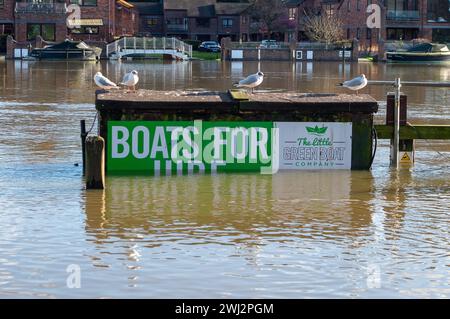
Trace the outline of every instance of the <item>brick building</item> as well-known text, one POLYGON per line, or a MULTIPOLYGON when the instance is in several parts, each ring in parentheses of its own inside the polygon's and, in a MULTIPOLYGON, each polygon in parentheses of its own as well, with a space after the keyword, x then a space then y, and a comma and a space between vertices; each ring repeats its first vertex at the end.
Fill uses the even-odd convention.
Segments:
POLYGON ((8 0, 0 0, 0 35, 4 35, 4 34, 8 35, 14 33, 14 8, 15 4, 14 1, 8 0))
POLYGON ((337 14, 342 20, 344 25, 343 36, 348 39, 358 39, 362 51, 376 52, 380 42, 392 40, 410 40, 421 38, 431 41, 444 42, 450 42, 450 0, 445 0, 287 0, 287 7, 289 19, 295 22, 286 35, 286 39, 307 40, 304 30, 304 21, 305 11, 307 14, 325 12, 329 14, 337 14), (369 15, 366 11, 369 4, 378 4, 381 9, 381 29, 369 29, 366 22, 369 15))
MULTIPOLYGON (((234 41, 248 41, 250 37, 251 13, 250 2, 246 0, 131 0, 127 2, 123 0, 0 0, 0 35, 12 34, 17 41, 31 41, 38 35, 49 41, 60 41, 66 38, 107 42, 124 35, 168 36, 205 41, 210 40, 220 41, 222 37, 229 37, 234 41), (65 9, 71 4, 79 4, 81 9, 81 26, 77 28, 67 28, 66 21, 68 14, 65 9)), ((350 40, 357 39, 361 51, 377 52, 381 43, 392 40, 410 40, 418 38, 441 42, 450 42, 450 0, 286 0, 287 29, 284 33, 284 41, 307 40, 304 27, 305 13, 314 14, 325 12, 341 17, 343 24, 343 37, 350 40), (366 24, 368 14, 366 10, 369 4, 378 4, 381 9, 381 29, 369 29, 366 24)), ((256 37, 252 33, 252 38, 259 40, 263 37, 261 33, 256 37)))
POLYGON ((249 32, 248 29, 249 20, 246 10, 250 5, 247 0, 146 0, 140 1, 132 0, 131 3, 136 6, 140 16, 139 31, 140 34, 152 36, 172 36, 184 39, 191 39, 203 41, 214 40, 220 41, 221 37, 231 37, 233 41, 247 41, 249 32))
POLYGON ((18 42, 33 41, 38 35, 47 41, 61 41, 67 38, 91 41, 110 41, 117 37, 125 35, 132 35, 136 32, 138 25, 138 17, 133 5, 123 0, 25 0, 21 1, 5 0, 0 0, 0 34, 11 34, 18 42), (70 14, 66 8, 72 4, 79 5, 81 16, 74 25, 67 25, 67 20, 70 14))

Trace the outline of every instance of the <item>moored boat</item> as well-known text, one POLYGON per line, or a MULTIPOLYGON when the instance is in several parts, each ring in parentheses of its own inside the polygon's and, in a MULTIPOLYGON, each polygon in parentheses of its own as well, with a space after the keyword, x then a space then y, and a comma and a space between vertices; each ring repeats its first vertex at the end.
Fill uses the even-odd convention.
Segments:
POLYGON ((94 61, 100 59, 102 49, 97 47, 92 47, 88 45, 82 41, 76 41, 66 40, 57 44, 47 46, 43 48, 37 48, 32 50, 30 56, 32 58, 38 59, 71 60, 94 61))
POLYGON ((446 44, 425 43, 421 43, 405 51, 399 51, 387 52, 387 60, 399 62, 419 62, 450 61, 450 51, 446 44))

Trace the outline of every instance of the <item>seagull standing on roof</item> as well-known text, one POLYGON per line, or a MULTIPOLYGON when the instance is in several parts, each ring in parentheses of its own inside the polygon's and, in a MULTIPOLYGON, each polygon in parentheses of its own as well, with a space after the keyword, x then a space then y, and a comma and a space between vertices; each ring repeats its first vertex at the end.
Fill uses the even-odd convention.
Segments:
POLYGON ((262 84, 264 79, 264 73, 263 73, 259 71, 255 74, 251 75, 244 79, 234 84, 235 87, 240 88, 244 88, 251 89, 253 94, 255 88, 262 84))
POLYGON ((341 86, 349 89, 355 91, 358 95, 358 91, 362 89, 367 86, 368 82, 368 81, 364 74, 361 75, 351 80, 346 81, 342 83, 338 84, 338 86, 341 86))
POLYGON ((120 88, 113 82, 104 76, 103 76, 101 72, 97 72, 94 77, 94 81, 96 84, 96 85, 105 90, 118 89, 120 88))
POLYGON ((136 86, 139 81, 138 71, 134 70, 124 75, 122 82, 119 84, 129 88, 133 88, 133 91, 136 91, 136 86))

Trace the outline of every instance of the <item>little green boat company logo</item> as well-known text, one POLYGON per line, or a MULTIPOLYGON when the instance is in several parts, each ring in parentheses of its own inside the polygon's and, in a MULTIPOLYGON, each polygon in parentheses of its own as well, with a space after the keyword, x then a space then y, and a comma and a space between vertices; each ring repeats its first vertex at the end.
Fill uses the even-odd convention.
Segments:
POLYGON ((328 130, 328 127, 324 126, 320 127, 317 125, 313 127, 305 126, 306 132, 310 134, 308 135, 312 135, 315 137, 311 140, 304 136, 301 136, 297 138, 298 144, 300 146, 333 146, 333 143, 329 137, 324 137, 328 130))
POLYGON ((296 170, 303 169, 351 169, 351 147, 352 123, 334 123, 330 122, 326 123, 288 123, 277 123, 280 130, 280 169, 292 169, 296 170))
POLYGON ((316 125, 315 127, 306 127, 307 132, 313 135, 319 136, 323 135, 327 132, 328 128, 329 127, 322 126, 324 127, 320 128, 316 125))

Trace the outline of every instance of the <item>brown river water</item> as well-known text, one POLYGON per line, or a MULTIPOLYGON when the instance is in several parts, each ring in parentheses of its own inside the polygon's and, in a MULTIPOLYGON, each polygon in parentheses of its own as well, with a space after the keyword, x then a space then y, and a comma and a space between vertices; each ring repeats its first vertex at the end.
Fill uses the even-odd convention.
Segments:
MULTIPOLYGON (((80 149, 79 120, 85 118, 90 125, 95 116, 93 75, 98 71, 117 81, 126 70, 137 69, 141 77, 140 88, 164 90, 183 89, 227 90, 233 81, 258 69, 257 63, 229 63, 202 61, 179 63, 142 62, 113 62, 89 63, 0 61, 0 298, 58 298, 62 297, 127 298, 382 298, 450 298, 450 143, 442 141, 421 141, 417 143, 416 163, 413 168, 390 169, 388 142, 381 140, 372 170, 363 172, 323 171, 280 173, 273 176, 254 174, 236 174, 159 177, 109 177, 106 191, 85 191, 82 174, 80 149), (67 283, 70 265, 80 269, 79 288, 71 288, 67 283)), ((267 77, 260 90, 312 92, 341 92, 335 85, 343 79, 363 73, 371 80, 392 80, 399 75, 404 80, 450 81, 450 65, 426 65, 348 64, 344 68, 338 63, 287 63, 263 62, 260 67, 267 77)), ((450 124, 450 93, 448 89, 405 87, 409 102, 409 121, 417 123, 450 124)), ((381 102, 377 121, 382 123, 385 112, 385 96, 391 87, 373 86, 363 90, 381 102)))

